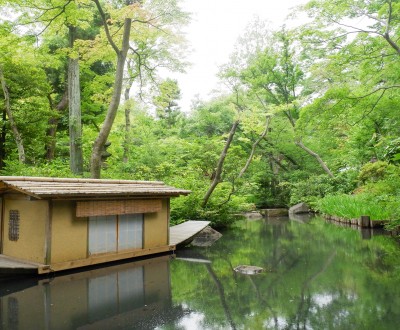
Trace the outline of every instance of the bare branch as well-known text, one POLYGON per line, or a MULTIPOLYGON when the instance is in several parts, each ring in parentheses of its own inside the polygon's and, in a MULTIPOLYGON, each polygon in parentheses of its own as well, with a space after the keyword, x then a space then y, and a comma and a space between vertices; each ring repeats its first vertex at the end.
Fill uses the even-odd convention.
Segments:
POLYGON ((345 97, 348 99, 360 99, 365 98, 374 94, 380 91, 384 91, 384 92, 391 89, 396 88, 400 88, 400 85, 391 85, 393 86, 381 87, 376 89, 371 92, 361 96, 349 97, 345 97))
POLYGON ((99 0, 93 0, 95 3, 102 20, 106 35, 109 42, 112 47, 117 54, 119 55, 121 51, 117 46, 111 36, 107 23, 105 14, 100 4, 99 0))
POLYGON ((302 141, 302 138, 300 138, 294 143, 298 146, 316 159, 323 169, 330 177, 334 177, 333 173, 332 173, 328 167, 319 155, 315 152, 309 148, 304 145, 302 141))
POLYGON ((370 30, 365 30, 351 25, 345 24, 335 20, 331 19, 332 22, 340 26, 341 26, 355 30, 355 32, 371 34, 375 34, 378 35, 383 36, 382 34, 376 31, 370 30))
POLYGON ((386 91, 387 90, 383 90, 381 94, 378 98, 374 103, 370 110, 364 113, 362 117, 357 121, 354 123, 349 125, 355 126, 362 121, 372 113, 378 104, 379 102, 382 98, 386 91))

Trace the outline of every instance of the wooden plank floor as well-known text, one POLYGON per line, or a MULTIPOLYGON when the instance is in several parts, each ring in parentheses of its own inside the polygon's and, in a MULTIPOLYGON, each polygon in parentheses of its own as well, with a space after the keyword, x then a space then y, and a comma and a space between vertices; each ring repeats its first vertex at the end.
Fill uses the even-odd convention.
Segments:
POLYGON ((210 222, 208 221, 198 221, 190 220, 178 225, 170 227, 170 245, 178 245, 186 242, 190 242, 190 240, 194 238, 194 236, 208 226, 210 222))
POLYGON ((42 264, 27 261, 23 261, 15 258, 10 257, 0 254, 0 274, 11 273, 16 273, 14 274, 23 273, 37 273, 40 266, 44 266, 42 264))

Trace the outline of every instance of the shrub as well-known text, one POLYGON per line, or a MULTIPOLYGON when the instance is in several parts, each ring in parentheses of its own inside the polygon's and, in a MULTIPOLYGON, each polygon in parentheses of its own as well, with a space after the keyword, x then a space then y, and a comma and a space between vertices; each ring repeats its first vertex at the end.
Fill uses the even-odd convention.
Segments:
POLYGON ((398 167, 394 165, 384 161, 376 161, 378 162, 369 163, 365 164, 361 169, 358 178, 360 183, 364 184, 368 182, 376 182, 382 180, 391 176, 399 176, 399 171, 398 167))
POLYGON ((334 178, 325 175, 312 176, 305 180, 302 180, 292 184, 291 190, 290 203, 292 205, 302 202, 307 203, 311 208, 315 208, 319 200, 325 196, 337 193, 349 193, 356 187, 356 171, 344 171, 334 178))

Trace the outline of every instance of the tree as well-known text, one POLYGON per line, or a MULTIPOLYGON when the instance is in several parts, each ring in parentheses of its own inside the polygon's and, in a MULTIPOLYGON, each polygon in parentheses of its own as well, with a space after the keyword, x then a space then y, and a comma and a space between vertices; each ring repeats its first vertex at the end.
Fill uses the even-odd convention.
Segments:
POLYGON ((0 68, 0 81, 2 88, 4 96, 4 103, 5 111, 8 117, 12 131, 14 136, 18 151, 18 155, 20 163, 25 163, 26 158, 25 155, 25 151, 23 143, 22 137, 19 131, 11 109, 9 88, 7 84, 1 67, 0 68))
POLYGON ((397 37, 399 30, 399 8, 400 4, 395 0, 373 0, 368 2, 355 0, 335 2, 323 0, 309 2, 302 7, 313 19, 312 23, 304 28, 312 34, 306 34, 310 39, 316 41, 315 37, 317 37, 318 43, 328 45, 338 45, 349 39, 351 40, 353 35, 360 35, 377 36, 382 39, 400 56, 400 47, 397 42, 397 37), (332 26, 340 27, 336 31, 331 29, 332 26))
POLYGON ((298 57, 295 53, 291 44, 290 36, 285 30, 276 33, 271 41, 271 45, 256 55, 250 62, 247 68, 242 71, 241 76, 242 81, 250 87, 252 93, 259 101, 261 105, 269 107, 276 115, 281 114, 285 116, 292 127, 296 135, 295 140, 295 144, 300 147, 310 155, 317 159, 322 168, 329 176, 334 176, 319 154, 304 145, 301 134, 296 128, 296 122, 299 117, 301 106, 301 99, 307 92, 304 85, 304 74, 301 68, 298 57))
MULTIPOLYGON (((70 168, 73 173, 78 174, 82 174, 83 170, 82 140, 81 102, 79 59, 77 55, 70 55, 68 62, 68 89, 69 111, 69 126, 70 148, 70 168)), ((76 27, 70 25, 69 28, 70 48, 73 49, 76 36, 76 27)))
MULTIPOLYGON (((43 153, 44 139, 44 134, 47 125, 46 120, 49 115, 48 103, 46 96, 49 90, 44 71, 41 65, 43 58, 34 52, 34 48, 35 40, 31 37, 19 36, 11 32, 11 26, 7 23, 0 25, 0 33, 2 36, 0 43, 0 64, 2 93, 0 98, 4 99, 4 108, 6 115, 2 117, 8 121, 16 147, 18 151, 18 158, 20 163, 33 162, 43 153)), ((3 151, 6 147, 7 141, 4 129, 8 127, 3 122, 3 151)), ((3 152, 5 157, 11 156, 3 152)))
MULTIPOLYGON (((130 46, 131 30, 132 24, 140 30, 140 26, 144 26, 151 31, 150 34, 158 33, 159 40, 156 42, 162 45, 164 33, 168 30, 174 35, 173 23, 177 25, 186 21, 186 15, 181 12, 175 1, 167 2, 162 2, 154 1, 149 3, 147 7, 136 1, 129 3, 121 9, 115 11, 120 15, 108 19, 99 1, 95 0, 94 1, 102 19, 105 34, 108 41, 117 56, 117 63, 112 96, 105 119, 93 146, 91 158, 91 176, 99 179, 101 170, 101 152, 106 141, 110 133, 119 106, 122 89, 123 77, 125 64, 128 52, 131 48, 134 54, 138 54, 139 67, 150 68, 148 61, 145 66, 141 60, 141 55, 135 48, 130 46), (123 31, 116 36, 122 37, 121 46, 118 46, 112 35, 111 30, 123 31)), ((157 66, 150 69, 155 70, 157 66)))
POLYGON ((166 123, 168 128, 170 128, 176 123, 177 117, 179 114, 179 107, 177 102, 180 98, 180 90, 177 81, 169 78, 160 83, 158 86, 158 94, 153 97, 153 102, 156 107, 156 114, 159 119, 166 123))
POLYGON ((384 150, 396 134, 394 127, 398 121, 393 112, 398 107, 395 101, 398 97, 399 80, 397 59, 399 55, 396 35, 399 30, 397 1, 349 1, 338 4, 326 1, 311 1, 303 7, 314 20, 302 28, 299 36, 308 59, 312 86, 317 91, 314 95, 313 102, 302 112, 299 125, 308 130, 326 136, 322 141, 331 140, 334 144, 342 146, 337 152, 338 167, 359 166, 373 157, 381 158, 384 154, 384 150), (326 129, 331 129, 332 135, 322 133, 326 129), (342 157, 345 153, 349 157, 342 157), (332 26, 338 27, 332 30, 332 26))

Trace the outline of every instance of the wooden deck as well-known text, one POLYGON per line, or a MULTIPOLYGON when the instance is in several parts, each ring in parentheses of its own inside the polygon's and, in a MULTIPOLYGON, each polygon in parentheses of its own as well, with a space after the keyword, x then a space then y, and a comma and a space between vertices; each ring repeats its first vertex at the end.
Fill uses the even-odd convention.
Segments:
POLYGON ((196 235, 209 225, 210 221, 195 221, 191 220, 175 226, 170 227, 170 240, 169 245, 174 246, 190 243, 196 235))
POLYGON ((0 254, 0 276, 2 275, 13 274, 38 274, 38 268, 44 266, 44 265, 37 263, 21 260, 0 254))

